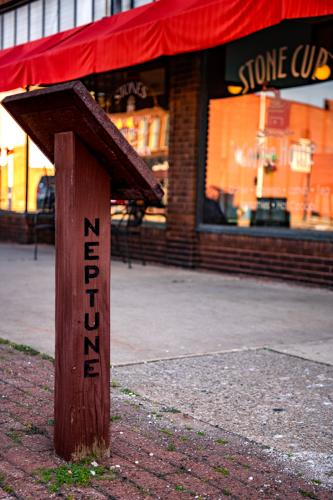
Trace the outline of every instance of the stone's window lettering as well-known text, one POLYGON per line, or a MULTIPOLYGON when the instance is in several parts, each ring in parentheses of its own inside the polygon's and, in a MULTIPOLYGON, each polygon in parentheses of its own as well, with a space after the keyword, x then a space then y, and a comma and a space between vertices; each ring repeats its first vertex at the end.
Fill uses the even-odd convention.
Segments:
POLYGON ((99 359, 90 359, 84 361, 84 378, 93 377, 98 377, 100 373, 95 371, 96 367, 94 365, 98 363, 99 363, 99 359))
POLYGON ((93 279, 97 278, 99 274, 99 268, 95 265, 86 265, 84 269, 85 277, 85 284, 89 284, 90 280, 93 279))
POLYGON ((89 230, 93 232, 96 236, 99 236, 100 232, 100 219, 98 218, 95 219, 95 223, 94 225, 90 222, 88 218, 85 218, 84 221, 84 235, 85 237, 89 236, 89 230))
POLYGON ((94 307, 95 305, 95 295, 98 294, 98 289, 87 289, 86 292, 89 296, 89 305, 90 307, 94 307))
POLYGON ((94 253, 95 251, 96 250, 92 247, 97 247, 99 246, 99 242, 95 241, 96 242, 85 242, 84 245, 84 256, 85 260, 99 260, 99 256, 94 253))
POLYGON ((89 353, 89 349, 92 349, 95 353, 99 354, 100 352, 100 337, 96 335, 94 343, 87 337, 84 337, 84 355, 88 355, 89 353))
POLYGON ((115 93, 114 97, 116 102, 119 103, 123 98, 128 96, 131 95, 136 95, 141 98, 144 99, 148 96, 148 89, 142 82, 138 81, 133 81, 126 83, 119 87, 115 92, 115 93))
POLYGON ((94 323, 92 326, 89 322, 89 313, 85 313, 85 317, 84 324, 86 330, 91 331, 98 329, 99 325, 99 321, 100 315, 99 317, 99 312, 95 312, 95 316, 94 323))

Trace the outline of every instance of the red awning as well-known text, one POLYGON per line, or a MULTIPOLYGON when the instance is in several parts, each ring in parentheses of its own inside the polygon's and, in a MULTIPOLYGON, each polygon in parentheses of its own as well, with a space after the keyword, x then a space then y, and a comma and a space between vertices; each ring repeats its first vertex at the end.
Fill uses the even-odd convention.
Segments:
POLYGON ((94 73, 98 73, 143 63, 163 55, 172 55, 200 50, 220 45, 245 36, 288 19, 323 16, 333 14, 333 0, 159 0, 159 1, 76 28, 38 40, 0 51, 0 92, 28 85, 51 84, 79 78, 94 73))

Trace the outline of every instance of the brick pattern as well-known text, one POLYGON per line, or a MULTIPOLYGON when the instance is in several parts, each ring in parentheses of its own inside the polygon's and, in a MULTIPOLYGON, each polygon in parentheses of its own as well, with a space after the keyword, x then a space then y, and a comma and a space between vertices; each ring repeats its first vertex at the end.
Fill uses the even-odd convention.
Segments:
POLYGON ((114 472, 114 477, 103 480, 92 479, 91 484, 85 487, 71 486, 62 486, 57 493, 50 493, 48 485, 41 482, 36 474, 36 469, 59 467, 65 463, 53 453, 53 394, 54 372, 52 363, 38 355, 31 356, 0 344, 0 399, 0 499, 18 498, 26 500, 34 498, 41 499, 61 497, 77 499, 132 499, 155 498, 174 500, 195 498, 219 500, 225 497, 247 499, 269 498, 300 499, 305 496, 319 500, 331 499, 331 492, 281 470, 281 466, 265 456, 260 447, 237 436, 227 435, 222 430, 211 427, 204 433, 196 430, 204 424, 181 414, 176 415, 160 412, 160 408, 137 395, 124 395, 121 386, 112 390, 112 414, 117 419, 111 423, 112 449, 111 457, 97 462, 114 472))
POLYGON ((29 231, 27 221, 24 214, 19 214, 14 212, 10 212, 0 211, 0 241, 13 241, 19 243, 29 243, 29 231))
POLYGON ((268 238, 200 233, 199 253, 200 257, 199 267, 205 269, 287 280, 296 282, 333 288, 333 244, 328 242, 294 240, 274 238, 268 238))
MULTIPOLYGON (((34 240, 34 214, 30 213, 26 214, 13 212, 0 211, 0 242, 6 241, 24 244, 31 244, 34 240)), ((54 230, 46 228, 40 230, 38 233, 38 242, 45 243, 54 244, 54 230)), ((49 224, 50 222, 48 218, 39 217, 39 224, 49 224)))
POLYGON ((199 125, 199 105, 201 81, 201 61, 199 55, 182 55, 172 59, 170 66, 170 120, 169 159, 169 190, 168 213, 166 239, 167 243, 167 262, 171 264, 195 267, 196 238, 195 228, 196 222, 196 193, 199 125))

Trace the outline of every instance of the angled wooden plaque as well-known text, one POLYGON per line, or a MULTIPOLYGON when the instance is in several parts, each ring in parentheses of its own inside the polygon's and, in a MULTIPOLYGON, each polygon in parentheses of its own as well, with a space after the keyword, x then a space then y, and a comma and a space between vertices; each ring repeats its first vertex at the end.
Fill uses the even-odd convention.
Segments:
POLYGON ((56 452, 66 460, 80 459, 88 455, 101 456, 109 453, 110 441, 109 431, 110 421, 110 226, 110 208, 111 190, 113 198, 160 200, 162 191, 149 169, 116 128, 80 82, 76 82, 8 97, 3 102, 4 106, 52 162, 56 168, 56 323, 55 376, 55 428, 54 440, 56 452))
POLYGON ((59 85, 48 88, 14 95, 5 98, 2 103, 5 108, 32 139, 53 164, 55 157, 55 149, 54 136, 59 133, 71 131, 85 144, 87 148, 104 168, 112 179, 112 199, 126 199, 130 200, 143 199, 154 201, 160 200, 163 193, 153 174, 112 122, 104 111, 96 102, 82 83, 78 81, 59 85))

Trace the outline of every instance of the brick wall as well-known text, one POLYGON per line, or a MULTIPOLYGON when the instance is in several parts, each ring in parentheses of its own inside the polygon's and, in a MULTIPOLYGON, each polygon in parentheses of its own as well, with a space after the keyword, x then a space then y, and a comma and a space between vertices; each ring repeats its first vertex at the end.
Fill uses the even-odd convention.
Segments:
MULTIPOLYGON (((8 241, 26 244, 33 243, 34 239, 34 214, 30 213, 26 214, 6 211, 0 211, 0 242, 8 241)), ((47 227, 50 223, 50 218, 47 216, 38 218, 38 223, 45 226, 38 231, 38 242, 45 243, 54 244, 54 230, 47 227)))
POLYGON ((249 236, 206 233, 200 233, 199 244, 199 268, 234 273, 265 277, 329 287, 333 288, 333 243, 327 242, 298 240, 266 237, 255 237, 249 236))
POLYGON ((167 263, 189 267, 194 267, 196 263, 197 238, 195 230, 196 218, 196 192, 199 124, 199 104, 201 80, 201 65, 200 58, 196 55, 182 55, 172 59, 170 65, 170 129, 169 152, 169 192, 166 240, 167 263))
POLYGON ((25 218, 24 214, 19 214, 14 212, 0 211, 0 241, 12 241, 20 243, 29 243, 29 229, 26 217, 25 218))

